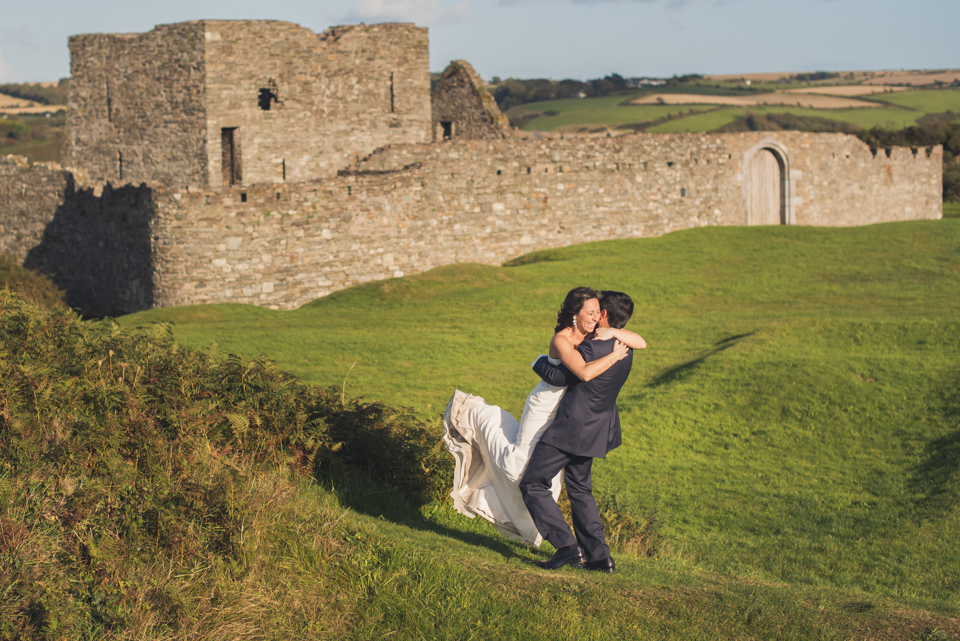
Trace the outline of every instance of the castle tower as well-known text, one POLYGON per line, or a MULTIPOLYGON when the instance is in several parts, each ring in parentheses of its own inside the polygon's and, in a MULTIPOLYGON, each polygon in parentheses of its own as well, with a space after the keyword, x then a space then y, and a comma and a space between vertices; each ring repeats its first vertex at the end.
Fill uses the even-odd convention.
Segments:
POLYGON ((155 181, 163 184, 220 187, 260 183, 303 182, 331 176, 351 161, 387 144, 429 142, 432 137, 427 29, 400 23, 335 27, 320 34, 289 22, 204 20, 159 26, 144 34, 89 34, 69 38, 72 77, 65 164, 84 168, 91 176, 119 184, 155 181))

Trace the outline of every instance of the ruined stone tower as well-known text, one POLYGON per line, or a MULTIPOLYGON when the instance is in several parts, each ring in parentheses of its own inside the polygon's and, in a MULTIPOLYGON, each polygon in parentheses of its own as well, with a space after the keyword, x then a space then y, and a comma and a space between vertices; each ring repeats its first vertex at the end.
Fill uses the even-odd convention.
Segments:
POLYGON ((387 144, 429 142, 432 137, 427 29, 408 24, 336 26, 320 34, 289 22, 204 20, 159 26, 143 34, 92 34, 70 37, 72 83, 65 164, 83 168, 93 177, 119 184, 153 181, 165 184, 213 187, 260 183, 302 182, 335 175, 337 170, 387 144))

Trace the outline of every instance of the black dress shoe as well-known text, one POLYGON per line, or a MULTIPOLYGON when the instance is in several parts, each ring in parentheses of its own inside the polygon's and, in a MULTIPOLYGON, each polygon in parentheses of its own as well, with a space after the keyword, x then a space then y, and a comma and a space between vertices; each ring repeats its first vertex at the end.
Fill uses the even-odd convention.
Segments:
POLYGON ((615 565, 614 560, 610 557, 607 558, 583 563, 576 566, 579 569, 609 573, 613 573, 615 570, 615 565))
POLYGON ((548 560, 535 562, 537 566, 545 569, 554 570, 559 569, 567 565, 584 563, 583 551, 578 547, 568 550, 559 550, 548 560))

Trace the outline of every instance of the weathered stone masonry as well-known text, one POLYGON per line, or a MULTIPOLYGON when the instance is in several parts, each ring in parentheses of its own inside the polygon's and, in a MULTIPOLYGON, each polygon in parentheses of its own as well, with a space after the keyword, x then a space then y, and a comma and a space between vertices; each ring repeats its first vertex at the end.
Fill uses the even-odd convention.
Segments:
POLYGON ((144 34, 78 36, 71 39, 73 75, 66 162, 82 169, 68 170, 9 157, 0 162, 0 252, 15 254, 27 266, 52 274, 72 304, 92 316, 119 315, 153 307, 213 302, 239 302, 288 309, 347 286, 462 262, 497 264, 530 251, 605 239, 647 237, 696 226, 776 224, 847 225, 941 217, 941 148, 872 151, 854 136, 790 132, 731 134, 635 134, 605 138, 521 139, 513 135, 469 64, 457 60, 439 77, 431 100, 426 30, 405 24, 337 27, 319 34, 290 23, 263 21, 201 21, 162 26, 144 34))
POLYGON ((89 34, 70 38, 72 73, 66 163, 115 184, 153 181, 171 185, 222 186, 225 178, 224 158, 232 149, 236 183, 297 182, 335 175, 338 169, 386 144, 428 142, 432 137, 427 29, 403 23, 336 27, 319 34, 292 23, 273 21, 226 21, 207 20, 160 26, 145 34, 89 34))
MULTIPOLYGON (((112 189, 102 192, 100 225, 125 216, 143 226, 141 233, 123 232, 141 244, 142 265, 134 269, 123 246, 113 243, 122 270, 99 267, 99 275, 136 270, 139 284, 132 289, 121 276, 113 283, 98 280, 100 288, 117 290, 115 305, 98 303, 97 313, 118 314, 148 307, 214 302, 236 302, 290 309, 333 291, 368 281, 416 273, 442 265, 463 262, 496 264, 530 251, 603 239, 652 236, 703 225, 742 225, 748 222, 744 164, 756 149, 774 149, 787 155, 792 224, 855 225, 886 221, 940 217, 940 148, 872 153, 861 141, 848 135, 778 132, 775 138, 761 133, 715 135, 639 134, 600 139, 464 141, 430 145, 397 145, 378 151, 335 178, 293 185, 267 184, 228 189, 175 188, 153 185, 119 200, 112 189)), ((42 264, 77 281, 84 265, 71 265, 70 248, 82 242, 59 223, 57 236, 35 251, 37 264, 45 253, 58 257, 42 264)), ((95 284, 74 282, 72 288, 87 291, 95 284)))

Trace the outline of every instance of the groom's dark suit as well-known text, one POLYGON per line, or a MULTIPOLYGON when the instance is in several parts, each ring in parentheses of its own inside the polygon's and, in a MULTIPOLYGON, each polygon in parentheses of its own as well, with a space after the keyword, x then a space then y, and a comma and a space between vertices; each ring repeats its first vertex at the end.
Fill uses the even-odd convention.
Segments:
MULTIPOLYGON (((607 453, 621 444, 620 427, 616 399, 631 370, 633 354, 631 350, 626 357, 615 363, 605 372, 590 381, 582 381, 563 366, 551 366, 545 357, 534 363, 534 371, 550 384, 569 386, 558 408, 557 417, 544 432, 532 455, 519 486, 523 499, 541 535, 557 548, 578 543, 583 550, 588 562, 609 558, 610 552, 605 541, 597 507, 592 494, 591 469, 593 458, 605 458, 607 453), (565 470, 565 480, 573 518, 574 538, 551 494, 551 480, 561 469, 565 470)), ((577 348, 587 363, 612 353, 615 340, 585 341, 577 348)))

